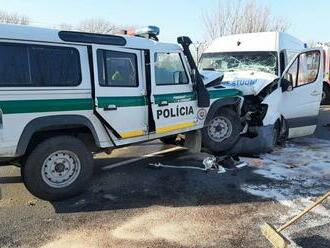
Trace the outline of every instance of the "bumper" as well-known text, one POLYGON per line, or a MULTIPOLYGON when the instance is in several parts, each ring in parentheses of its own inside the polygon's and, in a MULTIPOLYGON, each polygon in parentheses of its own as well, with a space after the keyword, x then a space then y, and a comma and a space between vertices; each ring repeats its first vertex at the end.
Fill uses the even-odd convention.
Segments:
POLYGON ((257 127, 256 129, 257 135, 255 138, 241 137, 240 139, 235 146, 231 149, 230 153, 241 154, 249 154, 247 155, 265 153, 271 152, 274 149, 273 132, 274 125, 269 125, 267 126, 257 127))

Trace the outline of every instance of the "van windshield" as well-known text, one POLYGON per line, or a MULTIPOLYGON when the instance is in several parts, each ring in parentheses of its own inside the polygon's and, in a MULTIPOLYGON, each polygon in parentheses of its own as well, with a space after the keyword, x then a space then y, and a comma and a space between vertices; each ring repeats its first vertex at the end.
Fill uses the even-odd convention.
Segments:
POLYGON ((254 71, 258 71, 270 73, 277 75, 278 71, 277 65, 278 65, 277 52, 225 52, 223 53, 207 53, 203 54, 200 60, 199 67, 200 70, 213 70, 222 72, 247 71, 251 70, 254 71))

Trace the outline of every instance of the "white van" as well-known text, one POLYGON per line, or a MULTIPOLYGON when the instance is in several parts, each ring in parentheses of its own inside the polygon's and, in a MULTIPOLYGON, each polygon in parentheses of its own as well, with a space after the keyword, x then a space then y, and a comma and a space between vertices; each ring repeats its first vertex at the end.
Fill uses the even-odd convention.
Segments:
POLYGON ((305 44, 297 39, 285 33, 279 32, 268 32, 264 33, 256 33, 235 35, 219 38, 213 42, 201 57, 199 65, 200 70, 223 72, 223 79, 219 87, 227 87, 241 90, 245 98, 245 102, 242 111, 249 123, 249 138, 243 139, 237 145, 239 151, 256 152, 272 150, 276 143, 280 140, 309 135, 315 131, 322 93, 323 73, 323 55, 320 49, 307 50, 305 44))

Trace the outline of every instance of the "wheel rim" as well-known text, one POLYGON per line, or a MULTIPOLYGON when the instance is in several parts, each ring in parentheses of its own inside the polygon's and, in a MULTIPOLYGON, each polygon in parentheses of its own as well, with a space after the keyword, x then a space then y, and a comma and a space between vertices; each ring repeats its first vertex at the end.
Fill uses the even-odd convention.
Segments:
POLYGON ((221 142, 231 136, 232 132, 232 125, 229 119, 225 117, 221 116, 215 117, 217 118, 212 119, 208 127, 208 134, 211 139, 212 140, 216 142, 221 142))
POLYGON ((68 186, 72 184, 76 180, 80 173, 81 169, 81 164, 79 159, 77 155, 70 151, 62 150, 64 151, 57 151, 48 156, 45 160, 41 169, 42 177, 45 183, 51 187, 56 188, 63 188, 68 186))

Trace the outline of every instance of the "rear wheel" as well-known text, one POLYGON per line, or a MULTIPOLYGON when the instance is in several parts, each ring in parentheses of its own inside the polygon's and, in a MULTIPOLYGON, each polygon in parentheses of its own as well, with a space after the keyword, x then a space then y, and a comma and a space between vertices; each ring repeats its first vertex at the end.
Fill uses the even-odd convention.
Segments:
POLYGON ((217 153, 226 151, 232 148, 236 143, 239 139, 241 130, 241 126, 240 119, 237 113, 231 109, 227 108, 223 108, 218 111, 212 116, 208 116, 206 120, 206 126, 202 132, 202 136, 203 146, 212 152, 217 153))
POLYGON ((93 161, 92 154, 81 140, 70 136, 59 136, 48 139, 37 145, 27 158, 21 170, 24 183, 28 190, 34 195, 45 200, 59 200, 70 197, 82 192, 93 173, 93 161))

